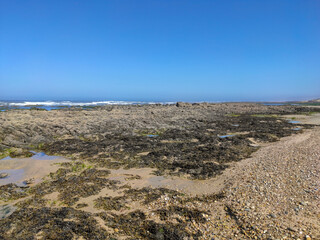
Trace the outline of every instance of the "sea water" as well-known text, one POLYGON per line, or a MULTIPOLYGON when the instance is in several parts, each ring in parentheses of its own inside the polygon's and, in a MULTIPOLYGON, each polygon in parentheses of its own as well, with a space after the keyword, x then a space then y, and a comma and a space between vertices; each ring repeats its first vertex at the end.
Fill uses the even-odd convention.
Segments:
POLYGON ((82 108, 89 107, 109 105, 135 105, 158 104, 174 104, 177 102, 157 102, 129 101, 76 101, 0 101, 0 111, 4 111, 12 109, 26 109, 37 108, 41 109, 48 110, 48 111, 57 109, 73 107, 84 107, 82 108))

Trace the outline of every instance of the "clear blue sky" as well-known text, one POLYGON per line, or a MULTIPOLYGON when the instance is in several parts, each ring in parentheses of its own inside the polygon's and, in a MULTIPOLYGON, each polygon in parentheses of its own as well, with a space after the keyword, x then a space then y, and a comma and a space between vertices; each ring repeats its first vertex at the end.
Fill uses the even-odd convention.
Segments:
POLYGON ((286 100, 304 99, 320 97, 320 0, 207 0, 91 0, 0 0, 0 99, 39 100, 103 100, 207 101, 286 100))

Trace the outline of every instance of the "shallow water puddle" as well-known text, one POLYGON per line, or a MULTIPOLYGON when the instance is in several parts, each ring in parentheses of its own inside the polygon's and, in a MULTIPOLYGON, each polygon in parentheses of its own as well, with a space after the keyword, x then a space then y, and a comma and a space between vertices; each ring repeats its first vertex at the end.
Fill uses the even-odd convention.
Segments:
POLYGON ((158 137, 159 135, 158 135, 151 134, 147 135, 147 137, 152 137, 150 138, 154 137, 158 137))
POLYGON ((12 183, 17 183, 23 181, 24 173, 24 169, 8 169, 6 170, 0 170, 0 173, 4 173, 8 174, 8 176, 0 179, 0 186, 12 183))
POLYGON ((12 158, 8 157, 0 161, 0 173, 5 173, 9 175, 0 179, 0 186, 12 183, 23 186, 27 185, 23 182, 30 179, 33 179, 32 183, 37 183, 41 182, 43 177, 47 176, 51 172, 55 172, 60 166, 56 164, 60 163, 68 161, 68 160, 61 157, 53 156, 49 156, 43 153, 32 152, 36 154, 29 158, 12 158))
POLYGON ((300 121, 290 120, 289 119, 289 123, 296 124, 300 123, 300 121))
POLYGON ((302 129, 301 127, 297 127, 297 128, 292 129, 295 131, 303 130, 302 129))
POLYGON ((226 138, 236 136, 234 135, 220 135, 219 138, 226 138))
POLYGON ((56 156, 51 156, 47 155, 43 152, 41 152, 37 153, 39 152, 29 151, 34 154, 31 158, 31 159, 42 160, 52 160, 57 159, 62 157, 56 156))
MULTIPOLYGON (((29 151, 34 154, 31 158, 30 156, 31 159, 40 160, 53 160, 61 158, 60 156, 52 156, 48 155, 43 152, 41 152, 29 151)), ((14 159, 9 156, 6 157, 1 159, 0 158, 0 162, 1 160, 5 160, 14 159)))

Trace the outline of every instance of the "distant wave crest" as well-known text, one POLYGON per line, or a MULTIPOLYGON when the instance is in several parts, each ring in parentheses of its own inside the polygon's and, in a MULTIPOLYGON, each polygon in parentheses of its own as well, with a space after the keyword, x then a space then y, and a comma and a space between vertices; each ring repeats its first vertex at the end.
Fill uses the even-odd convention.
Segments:
POLYGON ((26 101, 22 102, 0 102, 0 106, 15 106, 19 107, 30 106, 88 106, 109 105, 125 105, 146 104, 173 104, 176 102, 150 102, 120 101, 103 101, 83 102, 62 101, 55 102, 57 101, 39 101, 35 102, 29 101, 26 101))

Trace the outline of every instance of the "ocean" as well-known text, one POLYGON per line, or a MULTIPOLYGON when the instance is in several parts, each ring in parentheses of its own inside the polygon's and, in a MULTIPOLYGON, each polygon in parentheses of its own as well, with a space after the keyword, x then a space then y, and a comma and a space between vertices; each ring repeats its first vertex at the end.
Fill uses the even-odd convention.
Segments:
POLYGON ((2 100, 4 101, 0 101, 0 111, 5 111, 11 109, 25 109, 38 108, 47 110, 51 110, 64 108, 77 107, 84 108, 97 106, 110 105, 134 105, 157 104, 174 104, 177 102, 157 102, 129 101, 8 101, 2 100))

